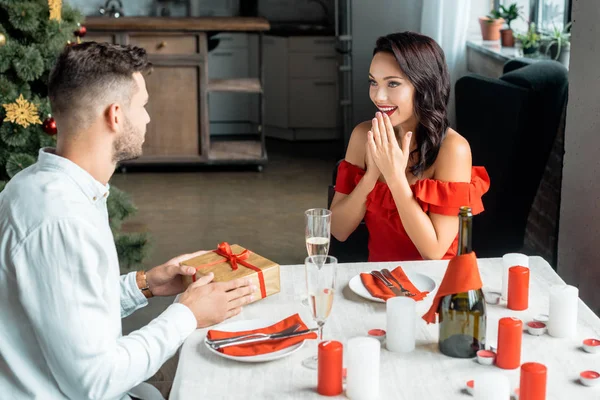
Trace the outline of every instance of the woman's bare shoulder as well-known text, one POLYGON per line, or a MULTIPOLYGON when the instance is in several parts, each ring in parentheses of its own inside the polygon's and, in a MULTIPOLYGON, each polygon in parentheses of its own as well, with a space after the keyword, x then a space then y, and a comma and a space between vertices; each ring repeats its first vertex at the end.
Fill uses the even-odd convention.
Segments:
POLYGON ((470 145, 466 139, 453 129, 449 128, 440 148, 439 154, 435 162, 435 170, 434 174, 437 179, 449 181, 469 181, 472 163, 472 159, 470 145))
POLYGON ((364 169, 365 167, 365 158, 367 138, 367 134, 371 127, 371 121, 366 121, 359 124, 354 128, 350 138, 346 152, 345 160, 348 162, 364 169))

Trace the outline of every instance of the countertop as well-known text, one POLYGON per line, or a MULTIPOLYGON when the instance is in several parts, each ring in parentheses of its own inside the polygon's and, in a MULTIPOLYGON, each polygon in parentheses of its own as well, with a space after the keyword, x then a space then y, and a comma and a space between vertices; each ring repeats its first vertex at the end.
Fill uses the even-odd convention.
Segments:
POLYGON ((246 32, 251 31, 266 31, 270 30, 270 25, 268 20, 264 18, 244 17, 187 17, 183 18, 171 17, 123 17, 119 18, 99 17, 87 17, 85 21, 85 25, 88 30, 95 31, 242 31, 246 32))

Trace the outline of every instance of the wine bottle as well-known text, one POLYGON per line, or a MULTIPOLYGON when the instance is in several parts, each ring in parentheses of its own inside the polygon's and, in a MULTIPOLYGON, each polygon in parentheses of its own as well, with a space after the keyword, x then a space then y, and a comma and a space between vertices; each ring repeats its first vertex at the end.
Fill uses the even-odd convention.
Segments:
MULTIPOLYGON (((442 353, 448 356, 458 358, 472 358, 476 356, 477 351, 485 348, 486 320, 486 307, 482 290, 478 289, 460 293, 452 294, 443 297, 438 308, 439 320, 439 348, 442 353)), ((458 255, 464 255, 472 252, 472 213, 470 207, 461 207, 459 213, 459 230, 458 255)))

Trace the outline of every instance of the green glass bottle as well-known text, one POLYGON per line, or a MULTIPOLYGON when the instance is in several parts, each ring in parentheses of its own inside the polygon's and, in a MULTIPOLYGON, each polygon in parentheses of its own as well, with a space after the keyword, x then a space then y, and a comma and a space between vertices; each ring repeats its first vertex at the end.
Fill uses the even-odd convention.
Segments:
MULTIPOLYGON (((438 309, 439 317, 439 348, 442 353, 448 356, 458 358, 474 358, 478 350, 485 348, 486 321, 486 307, 482 289, 448 295, 442 298, 438 309)), ((470 207, 461 207, 459 213, 459 232, 458 255, 464 255, 472 252, 472 213, 470 207)))

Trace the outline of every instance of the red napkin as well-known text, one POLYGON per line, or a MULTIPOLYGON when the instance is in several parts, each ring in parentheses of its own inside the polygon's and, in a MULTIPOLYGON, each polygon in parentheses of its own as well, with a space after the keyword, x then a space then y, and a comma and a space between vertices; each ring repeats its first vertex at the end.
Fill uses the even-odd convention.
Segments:
POLYGON ((432 306, 422 318, 429 323, 435 323, 439 304, 442 298, 446 295, 480 289, 482 288, 482 282, 480 276, 475 253, 473 252, 467 254, 453 257, 449 262, 446 272, 434 299, 432 306))
MULTIPOLYGON (((396 296, 391 289, 387 288, 382 282, 368 273, 361 273, 360 275, 363 284, 372 296, 385 300, 396 296)), ((419 301, 426 297, 429 292, 420 292, 410 281, 400 266, 390 272, 401 284, 404 288, 414 294, 416 295, 409 298, 419 301)), ((398 286, 391 280, 389 281, 396 286, 398 286)))
MULTIPOLYGON (((314 331, 300 336, 240 345, 225 347, 217 350, 225 354, 233 356, 251 356, 274 352, 283 349, 301 342, 307 339, 316 339, 317 335, 314 331)), ((222 339, 253 333, 275 333, 286 329, 296 324, 301 324, 297 331, 309 330, 297 313, 271 326, 247 331, 231 332, 227 332, 215 330, 208 330, 207 337, 211 340, 222 339)))

